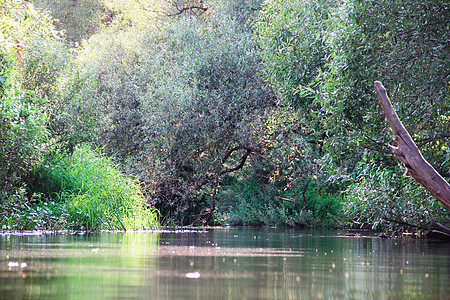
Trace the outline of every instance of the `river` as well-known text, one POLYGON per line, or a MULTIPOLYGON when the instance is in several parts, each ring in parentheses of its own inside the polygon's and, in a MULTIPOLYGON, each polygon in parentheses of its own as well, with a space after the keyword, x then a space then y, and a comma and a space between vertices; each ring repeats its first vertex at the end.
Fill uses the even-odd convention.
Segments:
POLYGON ((305 230, 266 228, 212 228, 208 229, 186 229, 149 232, 105 232, 88 235, 76 234, 0 233, 0 299, 225 299, 450 299, 450 245, 437 241, 407 238, 393 239, 382 239, 373 233, 363 233, 358 237, 347 237, 343 231, 305 230))

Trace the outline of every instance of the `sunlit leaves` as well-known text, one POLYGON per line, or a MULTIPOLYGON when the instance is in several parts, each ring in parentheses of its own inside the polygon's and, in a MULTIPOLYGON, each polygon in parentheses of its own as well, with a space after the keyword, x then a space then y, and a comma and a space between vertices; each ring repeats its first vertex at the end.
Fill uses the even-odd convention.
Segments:
POLYGON ((305 114, 315 106, 313 100, 316 96, 317 90, 315 79, 324 65, 327 51, 323 44, 323 37, 326 21, 335 1, 266 1, 255 27, 261 43, 267 77, 269 81, 275 84, 281 96, 281 100, 285 100, 288 104, 301 107, 305 110, 305 114))
POLYGON ((27 1, 15 0, 0 0, 0 45, 3 47, 10 48, 25 47, 26 40, 36 37, 44 37, 55 36, 59 33, 54 30, 52 19, 48 14, 35 9, 33 5, 27 1))
POLYGON ((56 1, 50 0, 32 0, 34 6, 50 13, 53 19, 53 25, 62 32, 64 40, 74 46, 75 43, 80 44, 94 34, 101 28, 111 24, 114 20, 115 16, 114 11, 109 10, 100 0, 80 0, 76 1, 68 0, 60 0, 56 1))
MULTIPOLYGON (((449 6, 440 1, 388 1, 381 3, 377 1, 349 1, 334 16, 332 26, 327 36, 328 45, 331 50, 331 59, 327 65, 330 71, 324 74, 324 107, 329 115, 328 123, 333 126, 339 124, 335 129, 343 130, 349 140, 378 150, 380 144, 390 142, 391 135, 381 114, 377 99, 373 91, 373 80, 381 80, 385 84, 401 120, 417 141, 433 137, 442 139, 441 135, 450 130, 449 124, 442 121, 439 117, 444 107, 448 106, 447 93, 448 69, 449 61, 448 56, 443 55, 448 33, 449 6)), ((443 158, 441 151, 425 151, 431 148, 424 148, 424 155, 437 162, 443 158)), ((440 172, 448 172, 442 168, 440 172)))

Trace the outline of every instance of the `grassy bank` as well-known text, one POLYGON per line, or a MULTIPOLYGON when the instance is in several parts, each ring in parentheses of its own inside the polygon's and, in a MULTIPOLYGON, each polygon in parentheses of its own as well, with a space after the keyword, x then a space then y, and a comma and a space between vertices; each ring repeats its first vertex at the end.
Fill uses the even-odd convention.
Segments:
POLYGON ((120 172, 111 160, 103 156, 86 145, 82 145, 74 150, 73 154, 53 157, 36 167, 32 174, 29 186, 18 189, 16 193, 3 200, 1 204, 0 223, 2 229, 13 230, 79 230, 83 231, 152 229, 158 227, 158 215, 156 210, 146 206, 139 184, 120 172))

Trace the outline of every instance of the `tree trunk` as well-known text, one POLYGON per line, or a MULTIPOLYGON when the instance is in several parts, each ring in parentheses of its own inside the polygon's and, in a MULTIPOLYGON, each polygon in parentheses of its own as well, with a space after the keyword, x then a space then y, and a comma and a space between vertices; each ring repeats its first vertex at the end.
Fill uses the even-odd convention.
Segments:
POLYGON ((439 201, 448 209, 450 209, 450 185, 424 158, 421 154, 418 148, 407 131, 402 124, 397 115, 387 95, 386 90, 380 81, 375 81, 375 86, 378 98, 397 143, 397 147, 389 145, 394 154, 404 165, 407 169, 407 171, 416 181, 422 185, 439 201))

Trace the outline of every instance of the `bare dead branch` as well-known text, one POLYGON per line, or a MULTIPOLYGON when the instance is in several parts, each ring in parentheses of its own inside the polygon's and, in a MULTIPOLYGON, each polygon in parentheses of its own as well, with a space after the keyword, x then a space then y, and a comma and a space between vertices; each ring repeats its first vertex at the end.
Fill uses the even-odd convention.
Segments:
POLYGON ((407 169, 408 173, 419 183, 425 187, 430 193, 448 209, 450 209, 450 186, 446 180, 429 164, 421 154, 418 148, 405 128, 398 117, 388 97, 385 89, 381 82, 375 81, 375 86, 378 99, 387 119, 396 141, 398 147, 390 146, 390 147, 395 156, 400 160, 407 169))
POLYGON ((447 232, 445 233, 450 233, 450 228, 443 225, 437 222, 432 222, 434 226, 442 231, 447 232))

